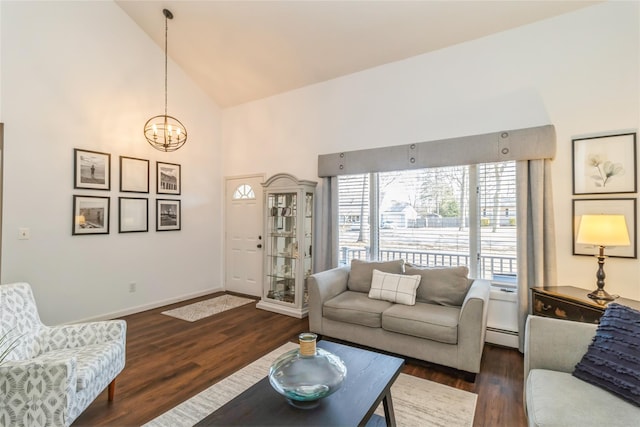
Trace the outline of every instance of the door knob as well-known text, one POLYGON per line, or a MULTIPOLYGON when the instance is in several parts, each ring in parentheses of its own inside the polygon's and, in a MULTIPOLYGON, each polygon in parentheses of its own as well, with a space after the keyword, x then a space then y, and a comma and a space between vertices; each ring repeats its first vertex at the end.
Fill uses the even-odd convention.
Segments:
POLYGON ((257 248, 261 249, 259 248, 262 248, 262 244, 258 244, 257 247, 257 248))

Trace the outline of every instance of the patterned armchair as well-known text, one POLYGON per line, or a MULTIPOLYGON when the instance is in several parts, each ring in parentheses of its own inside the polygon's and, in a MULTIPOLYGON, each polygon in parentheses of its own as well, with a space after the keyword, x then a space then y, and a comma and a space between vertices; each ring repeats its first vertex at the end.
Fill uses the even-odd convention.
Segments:
POLYGON ((9 331, 13 337, 19 337, 18 344, 0 364, 0 425, 33 427, 46 426, 69 426, 108 385, 108 401, 114 400, 115 378, 123 370, 125 362, 126 323, 120 320, 84 323, 51 327, 43 325, 39 317, 32 291, 27 282, 0 286, 0 337, 9 331))

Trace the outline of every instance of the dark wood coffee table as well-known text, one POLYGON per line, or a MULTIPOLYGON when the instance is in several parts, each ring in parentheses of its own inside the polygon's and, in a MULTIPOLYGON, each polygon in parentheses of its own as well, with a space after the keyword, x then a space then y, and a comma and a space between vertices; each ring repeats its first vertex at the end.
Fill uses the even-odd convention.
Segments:
POLYGON ((286 399, 274 390, 266 377, 202 420, 195 426, 224 425, 268 425, 289 426, 294 425, 335 426, 396 425, 391 396, 391 387, 401 371, 405 360, 399 358, 326 341, 319 341, 317 346, 335 354, 341 358, 347 367, 347 375, 340 389, 320 402, 318 407, 311 409, 298 409, 287 403, 286 399), (382 401, 386 412, 384 419, 373 413, 382 401))

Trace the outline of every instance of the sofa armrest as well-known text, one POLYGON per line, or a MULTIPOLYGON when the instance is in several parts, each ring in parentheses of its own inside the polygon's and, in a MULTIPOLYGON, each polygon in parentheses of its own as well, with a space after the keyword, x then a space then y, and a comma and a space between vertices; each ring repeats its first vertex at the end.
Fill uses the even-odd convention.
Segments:
POLYGON ((586 352, 595 335, 597 325, 593 324, 529 315, 527 319, 525 330, 524 365, 524 374, 525 382, 531 369, 545 369, 570 373, 574 370, 575 366, 586 352))
POLYGON ((490 284, 487 280, 475 279, 471 285, 463 302, 460 312, 458 330, 458 366, 463 370, 474 373, 480 372, 480 364, 484 345, 490 293, 490 284))
POLYGON ((34 360, 4 361, 0 367, 0 421, 0 425, 13 425, 12 419, 33 421, 28 425, 41 426, 68 426, 70 422, 70 414, 76 392, 77 383, 76 362, 75 358, 66 358, 62 360, 39 362, 34 360))
POLYGON ((43 328, 40 338, 43 352, 47 352, 60 349, 73 348, 94 344, 100 344, 110 342, 120 342, 124 346, 126 342, 126 322, 123 320, 112 320, 108 321, 91 322, 78 324, 63 325, 43 328))
POLYGON ((324 302, 346 291, 350 268, 349 266, 345 266, 328 270, 314 274, 308 277, 307 282, 309 294, 309 322, 311 331, 322 334, 322 309, 324 302))

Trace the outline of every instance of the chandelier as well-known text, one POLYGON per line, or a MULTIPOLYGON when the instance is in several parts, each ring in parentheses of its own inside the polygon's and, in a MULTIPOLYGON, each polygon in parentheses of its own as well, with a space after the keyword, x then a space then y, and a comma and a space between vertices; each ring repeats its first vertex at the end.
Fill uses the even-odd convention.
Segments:
POLYGON ((170 152, 175 151, 182 147, 187 141, 187 131, 183 124, 177 119, 167 114, 167 74, 168 52, 167 46, 168 32, 168 19, 173 19, 173 13, 167 9, 163 9, 163 13, 165 17, 165 79, 164 83, 165 103, 164 115, 158 115, 151 118, 147 121, 144 127, 144 135, 149 144, 158 150, 166 152, 170 152))

